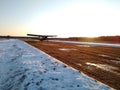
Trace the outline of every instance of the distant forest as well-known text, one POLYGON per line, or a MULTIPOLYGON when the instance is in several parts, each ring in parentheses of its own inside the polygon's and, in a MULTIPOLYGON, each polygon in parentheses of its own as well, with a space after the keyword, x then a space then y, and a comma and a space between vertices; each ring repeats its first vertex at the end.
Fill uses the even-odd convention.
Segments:
POLYGON ((57 39, 63 40, 76 41, 89 42, 99 42, 112 43, 120 43, 120 36, 102 36, 93 38, 89 37, 75 37, 63 38, 59 38, 57 39))

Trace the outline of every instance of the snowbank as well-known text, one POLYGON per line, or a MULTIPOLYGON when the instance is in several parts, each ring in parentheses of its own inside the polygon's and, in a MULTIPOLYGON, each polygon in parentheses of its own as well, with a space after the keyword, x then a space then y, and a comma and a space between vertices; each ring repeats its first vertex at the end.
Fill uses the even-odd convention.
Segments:
POLYGON ((111 89, 107 86, 90 78, 83 74, 77 71, 76 71, 57 60, 48 55, 41 51, 19 40, 11 40, 13 39, 9 40, 0 41, 0 90, 107 90, 111 89))

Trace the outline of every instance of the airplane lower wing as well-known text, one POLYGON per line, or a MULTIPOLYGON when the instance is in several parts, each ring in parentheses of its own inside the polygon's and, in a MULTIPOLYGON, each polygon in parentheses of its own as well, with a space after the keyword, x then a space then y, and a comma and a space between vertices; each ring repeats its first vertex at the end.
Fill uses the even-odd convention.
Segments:
POLYGON ((45 40, 49 37, 56 37, 56 35, 43 35, 31 34, 27 34, 27 36, 35 36, 39 38, 41 40, 45 40))

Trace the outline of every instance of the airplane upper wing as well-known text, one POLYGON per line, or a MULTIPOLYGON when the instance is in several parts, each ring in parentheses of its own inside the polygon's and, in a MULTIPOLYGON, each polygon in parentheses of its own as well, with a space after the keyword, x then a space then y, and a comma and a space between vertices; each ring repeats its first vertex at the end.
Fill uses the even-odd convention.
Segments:
POLYGON ((56 35, 43 35, 31 34, 26 34, 29 36, 33 36, 44 37, 56 37, 56 35))

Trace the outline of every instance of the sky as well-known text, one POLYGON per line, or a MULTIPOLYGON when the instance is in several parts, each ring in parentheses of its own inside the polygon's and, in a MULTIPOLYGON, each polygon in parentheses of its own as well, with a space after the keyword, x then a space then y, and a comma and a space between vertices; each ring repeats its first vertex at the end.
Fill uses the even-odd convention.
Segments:
POLYGON ((120 35, 120 0, 0 0, 0 35, 9 35, 20 36, 24 36, 29 33, 43 35, 41 34, 48 35, 58 35, 58 37, 88 37, 105 36, 116 35, 120 35))

